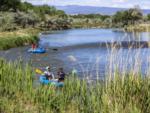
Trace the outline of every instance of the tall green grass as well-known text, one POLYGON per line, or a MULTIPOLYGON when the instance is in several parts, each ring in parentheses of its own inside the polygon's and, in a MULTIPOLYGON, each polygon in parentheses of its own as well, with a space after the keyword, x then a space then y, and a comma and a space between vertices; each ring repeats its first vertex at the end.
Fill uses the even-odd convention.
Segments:
POLYGON ((87 84, 87 80, 81 80, 75 76, 71 75, 68 76, 65 81, 65 86, 62 88, 56 88, 52 86, 46 86, 42 85, 34 87, 35 72, 33 73, 31 68, 29 65, 25 65, 18 61, 14 63, 10 62, 6 62, 5 60, 0 60, 0 77, 1 81, 0 82, 0 112, 3 113, 150 113, 150 78, 147 76, 144 77, 139 74, 136 75, 131 73, 122 76, 115 71, 113 79, 108 79, 104 82, 97 82, 93 84, 87 84))
POLYGON ((10 37, 4 38, 0 38, 0 50, 5 50, 15 47, 23 46, 29 44, 34 43, 32 42, 37 42, 38 41, 38 37, 36 36, 27 36, 17 37, 16 36, 9 38, 10 37))
POLYGON ((4 50, 9 49, 15 47, 23 46, 29 44, 34 43, 32 42, 37 42, 39 39, 37 35, 39 32, 39 30, 37 29, 33 29, 29 28, 31 29, 26 29, 10 32, 0 32, 0 50, 4 50))

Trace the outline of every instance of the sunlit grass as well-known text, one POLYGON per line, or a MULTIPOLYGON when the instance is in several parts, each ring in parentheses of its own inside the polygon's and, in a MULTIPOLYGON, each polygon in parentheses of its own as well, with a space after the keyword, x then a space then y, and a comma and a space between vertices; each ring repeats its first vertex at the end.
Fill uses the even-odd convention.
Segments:
POLYGON ((13 63, 4 61, 5 60, 0 60, 0 74, 1 78, 0 87, 0 100, 1 102, 0 111, 6 113, 64 113, 101 113, 99 112, 106 113, 150 113, 150 79, 148 75, 144 77, 139 74, 133 76, 133 73, 129 73, 123 76, 116 72, 115 71, 113 80, 108 78, 105 82, 98 82, 94 84, 87 84, 87 80, 80 80, 78 77, 71 75, 68 76, 65 81, 65 86, 62 88, 56 88, 52 86, 46 86, 40 85, 42 86, 33 87, 34 81, 34 74, 30 66, 22 64, 21 61, 13 63))
POLYGON ((31 44, 33 42, 37 42, 38 40, 38 39, 37 35, 39 31, 34 29, 25 29, 23 30, 19 30, 11 32, 0 32, 0 50, 4 50, 14 47, 22 46, 24 45, 31 44))
POLYGON ((126 30, 130 32, 149 32, 150 30, 150 23, 142 23, 144 24, 140 24, 130 25, 126 27, 126 30))

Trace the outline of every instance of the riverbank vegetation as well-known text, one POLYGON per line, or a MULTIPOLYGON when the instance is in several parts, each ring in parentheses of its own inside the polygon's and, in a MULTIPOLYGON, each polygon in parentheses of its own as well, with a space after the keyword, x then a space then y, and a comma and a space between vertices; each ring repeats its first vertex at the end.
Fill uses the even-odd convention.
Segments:
POLYGON ((14 47, 22 46, 32 44, 30 43, 34 43, 38 42, 39 39, 37 33, 38 35, 39 31, 38 29, 33 29, 29 28, 31 29, 23 29, 15 31, 7 32, 9 31, 4 32, 0 32, 0 50, 4 50, 14 47))
POLYGON ((106 15, 96 14, 92 14, 82 15, 84 14, 73 15, 71 16, 73 21, 72 24, 75 27, 83 28, 81 27, 89 28, 93 27, 100 28, 122 28, 126 31, 132 31, 130 32, 138 31, 136 32, 145 31, 150 31, 150 14, 146 15, 143 15, 142 11, 139 7, 135 7, 124 11, 119 11, 117 12, 113 15, 106 15))
POLYGON ((71 25, 70 24, 70 20, 69 20, 67 15, 62 11, 61 10, 57 10, 55 7, 51 7, 47 5, 37 6, 35 6, 31 4, 26 2, 22 2, 19 0, 2 0, 0 6, 0 50, 8 49, 14 47, 30 44, 33 42, 37 42, 38 40, 38 33, 41 31, 54 30, 69 29, 71 25))
POLYGON ((7 62, 4 60, 0 60, 0 72, 1 78, 0 87, 0 101, 1 105, 0 108, 0 112, 5 113, 46 113, 71 113, 69 112, 76 113, 100 113, 98 112, 107 113, 150 113, 150 80, 149 76, 141 76, 140 74, 130 73, 124 75, 120 75, 118 72, 114 73, 112 78, 108 77, 105 82, 101 82, 97 81, 97 83, 93 84, 87 84, 87 80, 79 80, 76 76, 70 75, 66 78, 65 82, 65 86, 61 88, 56 88, 52 86, 37 85, 35 86, 34 84, 36 76, 32 71, 31 67, 29 65, 25 65, 22 67, 21 61, 12 63, 13 62, 7 62))
POLYGON ((1 15, 0 22, 0 30, 3 31, 8 31, 22 29, 30 27, 34 28, 38 28, 50 30, 55 30, 66 29, 70 28, 68 17, 65 13, 64 11, 58 10, 54 7, 46 5, 39 6, 35 6, 31 4, 26 2, 22 2, 19 0, 11 0, 13 1, 7 0, 2 0, 1 4, 0 5, 0 17, 1 15))
POLYGON ((75 28, 107 28, 111 27, 110 16, 106 15, 96 14, 88 14, 86 15, 80 14, 76 15, 70 15, 70 17, 72 20, 72 26, 75 28))
POLYGON ((31 44, 34 40, 34 42, 38 40, 37 34, 39 33, 33 35, 30 31, 25 34, 29 36, 22 36, 17 34, 16 32, 20 32, 20 34, 21 34, 23 30, 30 29, 35 29, 35 31, 45 31, 58 30, 74 28, 123 28, 123 31, 150 31, 150 14, 146 15, 143 15, 141 9, 138 7, 132 8, 124 11, 120 11, 113 15, 90 14, 84 15, 85 14, 72 15, 68 15, 63 11, 59 10, 52 6, 44 5, 39 6, 35 6, 30 3, 26 2, 22 2, 19 0, 1 0, 0 9, 0 50, 4 49, 8 49, 12 47, 23 46, 21 45, 31 44), (10 35, 5 35, 8 34, 10 35))
POLYGON ((91 14, 87 14, 67 15, 64 11, 60 10, 59 10, 52 6, 44 5, 39 6, 35 6, 30 3, 26 2, 22 2, 19 0, 11 0, 13 1, 7 0, 2 0, 1 4, 0 5, 0 31, 11 31, 21 29, 30 28, 28 27, 34 28, 38 28, 42 30, 57 30, 73 28, 94 28, 92 27, 99 28, 108 28, 112 27, 123 28, 128 31, 128 26, 130 31, 131 29, 131 25, 134 31, 135 29, 136 31, 137 27, 139 28, 138 32, 139 31, 141 30, 140 26, 138 27, 137 24, 143 26, 143 30, 148 29, 150 28, 146 26, 150 24, 150 14, 144 16, 140 7, 129 8, 131 9, 116 12, 114 15, 91 14), (142 25, 147 25, 145 26, 142 25))
POLYGON ((142 10, 138 7, 134 7, 136 8, 132 8, 128 10, 122 11, 117 12, 116 14, 112 16, 112 23, 114 24, 111 24, 115 27, 120 27, 118 28, 122 27, 127 31, 150 31, 150 20, 149 15, 143 15, 142 10))

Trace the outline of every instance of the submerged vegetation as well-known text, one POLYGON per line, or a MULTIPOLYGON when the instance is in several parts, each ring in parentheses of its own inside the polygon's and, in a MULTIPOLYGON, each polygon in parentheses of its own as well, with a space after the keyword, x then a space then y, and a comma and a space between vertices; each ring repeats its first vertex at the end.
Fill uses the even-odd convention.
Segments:
POLYGON ((122 74, 122 77, 119 73, 115 73, 113 78, 108 77, 105 82, 101 82, 97 81, 97 83, 93 84, 87 84, 87 81, 78 79, 75 75, 69 75, 65 81, 65 86, 62 88, 56 88, 52 86, 46 86, 42 85, 38 86, 34 86, 34 81, 37 77, 32 71, 31 67, 28 64, 23 67, 21 61, 12 63, 13 62, 7 62, 4 60, 0 60, 0 73, 1 77, 0 88, 1 86, 0 93, 0 100, 1 104, 0 108, 0 112, 5 113, 34 113, 71 113, 69 112, 76 113, 100 113, 98 112, 107 113, 150 113, 150 80, 149 76, 142 76, 139 74, 130 73, 128 74, 122 74))

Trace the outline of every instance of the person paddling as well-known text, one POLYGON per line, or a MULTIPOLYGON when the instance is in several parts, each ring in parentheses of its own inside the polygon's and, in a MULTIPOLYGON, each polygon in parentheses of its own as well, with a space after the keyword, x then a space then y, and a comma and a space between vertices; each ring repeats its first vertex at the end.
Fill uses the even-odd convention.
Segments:
POLYGON ((59 68, 57 73, 58 77, 58 82, 63 82, 65 78, 65 74, 66 75, 63 70, 63 68, 59 68))
POLYGON ((35 50, 37 47, 38 46, 34 43, 32 43, 32 50, 35 50))
POLYGON ((51 71, 50 66, 47 66, 46 68, 46 72, 45 70, 44 74, 47 80, 51 80, 54 79, 54 75, 51 71))

